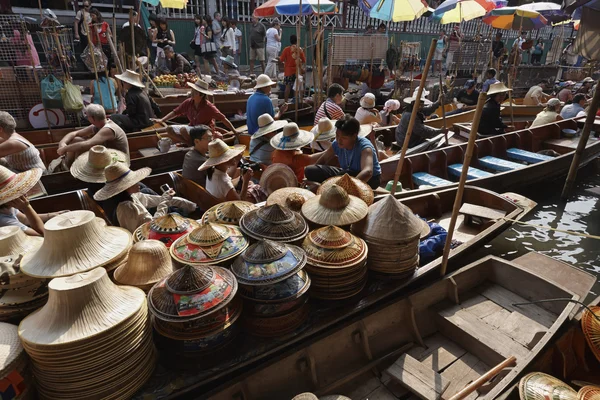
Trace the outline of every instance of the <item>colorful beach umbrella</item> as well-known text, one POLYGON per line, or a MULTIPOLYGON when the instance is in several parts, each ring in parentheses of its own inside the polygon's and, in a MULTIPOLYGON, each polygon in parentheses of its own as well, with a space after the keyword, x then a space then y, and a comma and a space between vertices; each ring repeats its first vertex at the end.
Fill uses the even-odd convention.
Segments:
POLYGON ((278 15, 298 15, 301 7, 302 15, 323 14, 331 14, 336 12, 337 8, 335 4, 329 0, 270 0, 255 9, 253 14, 255 17, 268 18, 278 15))
POLYGON ((519 7, 505 7, 492 10, 487 16, 483 18, 483 22, 497 29, 512 30, 537 30, 542 28, 548 24, 548 21, 539 13, 535 11, 526 10, 519 7))
POLYGON ((538 12, 547 19, 550 23, 555 24, 564 21, 568 20, 572 17, 568 13, 563 10, 561 10, 561 6, 559 4, 548 2, 539 2, 537 3, 532 3, 519 6, 518 8, 538 12))
POLYGON ((455 23, 459 23, 463 21, 468 21, 485 15, 492 10, 495 9, 495 3, 490 0, 445 0, 433 13, 431 20, 442 24, 455 23))
POLYGON ((182 9, 186 8, 188 0, 143 0, 144 2, 149 4, 153 6, 158 6, 159 4, 163 7, 168 8, 178 9, 182 9))
MULTIPOLYGON (((420 17, 428 11, 428 3, 424 0, 378 0, 373 2, 369 14, 370 17, 386 21, 398 22, 407 21, 412 21, 420 17)), ((371 4, 371 0, 366 0, 370 4, 371 4)))

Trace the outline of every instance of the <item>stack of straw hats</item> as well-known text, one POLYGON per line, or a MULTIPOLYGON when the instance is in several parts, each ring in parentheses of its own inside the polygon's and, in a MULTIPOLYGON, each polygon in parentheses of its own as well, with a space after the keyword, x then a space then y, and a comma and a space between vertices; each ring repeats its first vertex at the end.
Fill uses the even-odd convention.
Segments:
POLYGON ((341 187, 335 184, 332 184, 315 197, 306 201, 302 208, 302 215, 308 220, 314 224, 324 226, 332 225, 335 226, 347 226, 362 220, 367 215, 369 208, 365 202, 356 196, 350 195, 341 187))
POLYGON ((370 206, 367 218, 363 223, 351 226, 353 233, 363 238, 368 245, 369 251, 367 262, 368 268, 387 277, 396 278, 404 278, 412 275, 418 266, 419 262, 419 239, 425 228, 429 229, 426 223, 414 215, 410 209, 395 199, 391 194, 370 206))
POLYGON ((204 223, 210 222, 222 224, 238 225, 242 216, 248 212, 256 208, 255 204, 245 201, 230 201, 217 204, 204 213, 201 220, 204 223))
POLYGON ((600 306, 592 306, 588 309, 584 310, 581 320, 582 330, 589 346, 592 352, 598 361, 600 361, 600 321, 597 319, 600 314, 600 306))
POLYGON ((29 366, 29 362, 27 356, 19 339, 18 328, 16 325, 0 322, 0 381, 2 384, 0 395, 1 399, 17 399, 21 400, 26 399, 33 398, 34 389, 32 388, 33 382, 33 377, 29 366))
POLYGON ((307 274, 302 270, 306 263, 306 255, 303 249, 293 245, 266 240, 262 240, 250 246, 241 256, 237 258, 232 266, 232 270, 240 285, 240 292, 245 301, 244 323, 247 331, 257 336, 266 337, 275 337, 284 335, 292 332, 301 326, 308 317, 307 292, 310 286, 310 280, 307 274))
POLYGON ((293 211, 300 212, 303 204, 309 199, 315 197, 314 193, 306 189, 297 187, 290 187, 286 188, 282 188, 275 191, 268 197, 266 204, 268 206, 275 204, 290 208, 293 211))
POLYGON ((53 279, 49 285, 49 299, 44 307, 25 318, 19 326, 19 336, 31 360, 40 398, 86 398, 121 399, 130 398, 150 376, 155 366, 155 352, 145 293, 138 288, 127 286, 118 286, 111 282, 105 268, 97 268, 91 271, 68 277, 53 279))
POLYGON ((134 286, 148 292, 150 288, 160 280, 174 271, 173 263, 168 250, 162 242, 150 239, 135 243, 130 250, 128 256, 127 261, 117 268, 114 273, 114 279, 118 284, 134 286))
POLYGON ((46 281, 28 276, 22 273, 20 269, 21 256, 29 252, 36 251, 42 244, 43 238, 28 236, 18 226, 7 226, 0 228, 0 321, 16 321, 45 304, 48 296, 46 281))
POLYGON ((167 248, 171 246, 174 241, 180 237, 190 232, 199 226, 197 222, 191 219, 185 218, 176 213, 172 213, 158 217, 142 225, 133 232, 134 242, 151 239, 157 240, 163 243, 167 248))
POLYGON ((176 240, 169 250, 173 259, 179 263, 199 266, 204 265, 217 265, 229 266, 231 260, 240 254, 248 247, 249 243, 237 226, 212 223, 201 224, 201 225, 188 234, 176 240))
POLYGON ((519 391, 520 399, 525 400, 551 399, 572 400, 578 399, 577 392, 564 382, 552 376, 539 372, 532 372, 520 379, 519 386, 519 391))
POLYGON ((317 298, 328 300, 336 300, 348 298, 360 292, 366 284, 368 277, 368 273, 366 263, 368 251, 366 243, 358 237, 338 227, 328 226, 310 232, 304 241, 302 246, 307 255, 306 271, 310 274, 312 280, 311 295, 317 298))
POLYGON ((235 297, 238 287, 236 279, 230 271, 221 267, 207 266, 198 267, 186 265, 162 280, 151 289, 148 296, 150 310, 153 315, 153 321, 155 329, 158 334, 157 343, 162 347, 178 354, 188 352, 211 352, 217 350, 231 341, 239 330, 236 322, 241 315, 242 307, 241 301, 235 297))
POLYGON ((299 213, 293 211, 286 207, 279 204, 274 204, 269 206, 264 207, 251 211, 244 215, 240 221, 240 227, 243 233, 256 240, 266 239, 286 243, 296 243, 300 244, 308 232, 308 226, 306 222, 299 213))
POLYGON ((349 194, 357 197, 364 201, 369 206, 374 202, 374 193, 370 186, 362 181, 347 174, 342 175, 344 176, 335 176, 324 181, 318 189, 317 194, 321 194, 332 185, 337 185, 344 189, 349 194))
POLYGON ((82 272, 86 272, 98 267, 104 267, 107 271, 111 271, 123 262, 132 243, 132 234, 123 228, 113 227, 107 227, 105 221, 96 217, 92 211, 72 211, 54 217, 45 223, 45 234, 42 246, 36 251, 25 254, 21 262, 21 268, 24 273, 30 276, 42 278, 50 278, 67 276, 82 272))

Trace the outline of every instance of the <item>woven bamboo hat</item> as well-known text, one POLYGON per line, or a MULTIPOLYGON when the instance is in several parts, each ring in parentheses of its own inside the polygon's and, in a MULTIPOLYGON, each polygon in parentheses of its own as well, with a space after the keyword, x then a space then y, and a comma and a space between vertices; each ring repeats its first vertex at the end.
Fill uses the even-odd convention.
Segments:
POLYGON ((284 126, 283 131, 271 138, 270 143, 273 148, 281 150, 294 150, 299 149, 313 142, 314 136, 311 132, 299 129, 298 125, 295 123, 289 123, 284 126))
POLYGON ((149 168, 143 168, 133 171, 124 163, 115 163, 105 168, 104 172, 106 179, 106 183, 103 188, 94 194, 94 199, 98 201, 103 201, 115 196, 146 178, 153 171, 149 168))
POLYGON ((337 176, 329 178, 322 183, 317 192, 317 194, 322 194, 324 190, 325 190, 332 185, 335 184, 343 188, 350 195, 356 196, 365 202, 369 206, 374 202, 374 193, 370 186, 358 179, 346 174, 342 176, 337 176))
POLYGON ((278 204, 273 204, 249 212, 244 215, 240 221, 240 228, 244 234, 257 240, 266 239, 288 243, 298 241, 304 238, 308 232, 308 226, 306 222, 300 214, 278 204))
POLYGON ((507 87, 501 82, 497 82, 490 85, 487 95, 490 96, 494 95, 498 93, 506 93, 511 91, 513 90, 507 87))
POLYGON ((245 145, 237 145, 231 148, 224 142, 220 139, 216 139, 211 141, 208 145, 208 160, 201 165, 198 170, 202 171, 214 166, 218 165, 231 160, 237 156, 243 153, 245 149, 245 145))
POLYGON ((533 372, 520 379, 519 386, 519 395, 522 400, 556 399, 565 400, 577 400, 577 392, 568 385, 555 377, 539 372, 533 372))
POLYGON ((194 220, 182 217, 182 216, 176 213, 171 213, 154 219, 153 220, 142 225, 135 230, 133 234, 134 242, 151 239, 161 241, 168 249, 176 239, 190 232, 200 225, 194 220))
POLYGON ((322 141, 335 139, 336 135, 336 130, 335 124, 338 120, 331 120, 325 117, 326 118, 321 118, 318 122, 318 124, 313 127, 311 131, 313 133, 315 141, 320 140, 322 141))
POLYGON ((15 362, 24 355, 24 350, 19 339, 18 330, 18 326, 8 323, 0 322, 0 379, 5 377, 14 370, 15 362))
POLYGON ((0 205, 5 204, 25 194, 35 186, 40 179, 42 172, 42 168, 33 168, 27 171, 19 173, 15 173, 3 166, 0 166, 0 205))
POLYGON ((187 82, 187 85, 194 90, 200 93, 207 95, 212 95, 215 93, 209 89, 209 83, 201 79, 197 79, 196 82, 192 83, 193 82, 187 82))
POLYGON ((245 213, 257 208, 254 204, 246 201, 228 201, 216 205, 210 208, 201 218, 202 223, 213 222, 221 224, 225 224, 238 225, 241 218, 245 213))
POLYGON ((12 255, 19 255, 39 249, 43 242, 43 237, 37 237, 26 235, 18 226, 7 226, 3 227, 0 227, 0 257, 12 255))
POLYGON ((66 276, 91 270, 98 267, 107 265, 124 256, 131 246, 132 242, 132 236, 126 229, 115 227, 107 227, 104 221, 98 218, 90 211, 72 211, 57 216, 47 221, 44 227, 45 233, 43 244, 37 251, 26 254, 21 261, 21 268, 24 273, 31 276, 43 278, 49 278, 66 276))
POLYGON ((293 170, 287 165, 280 163, 275 163, 270 165, 262 172, 260 180, 260 186, 265 190, 268 195, 279 189, 289 187, 298 187, 298 180, 293 170))
POLYGON ((578 392, 577 396, 577 400, 599 400, 600 398, 600 387, 598 386, 589 385, 581 388, 578 392))
POLYGON ((134 71, 127 69, 124 73, 115 75, 116 78, 124 82, 128 83, 132 85, 140 88, 144 88, 144 84, 142 82, 140 74, 134 71))
POLYGON ((309 199, 315 197, 314 193, 306 189, 297 187, 288 187, 279 189, 270 194, 267 200, 266 205, 278 204, 289 208, 293 211, 300 212, 303 204, 309 199))
POLYGON ((106 148, 105 146, 98 145, 92 147, 90 150, 80 155, 72 164, 70 170, 71 174, 77 179, 89 183, 106 183, 106 177, 104 172, 105 168, 114 163, 122 163, 129 165, 127 155, 120 151, 113 149, 106 148))
POLYGON ((155 284, 164 277, 173 272, 173 266, 169 251, 165 245, 159 241, 155 240, 144 240, 133 245, 130 250, 128 256, 127 261, 116 269, 114 273, 114 280, 121 284, 135 286, 144 289, 149 289, 148 285, 155 284))
POLYGON ((367 215, 369 208, 365 202, 357 197, 350 195, 340 186, 333 184, 327 188, 322 193, 307 201, 302 207, 302 214, 305 218, 314 223, 320 225, 326 225, 343 226, 352 224, 361 220, 367 215))
POLYGON ((584 310, 581 320, 582 330, 589 346, 595 357, 600 361, 600 321, 596 318, 600 316, 600 306, 590 306, 591 313, 588 309, 584 310))
POLYGON ((253 139, 263 136, 270 133, 275 132, 283 128, 287 123, 285 120, 274 120, 270 114, 266 113, 258 117, 258 120, 257 120, 259 128, 252 136, 253 139))

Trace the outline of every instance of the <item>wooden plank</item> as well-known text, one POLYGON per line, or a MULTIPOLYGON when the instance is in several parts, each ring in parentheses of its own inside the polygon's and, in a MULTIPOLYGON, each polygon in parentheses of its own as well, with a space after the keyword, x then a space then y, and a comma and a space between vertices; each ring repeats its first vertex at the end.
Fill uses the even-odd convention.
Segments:
POLYGON ((378 388, 382 386, 381 381, 371 373, 367 371, 367 373, 357 377, 351 381, 346 385, 340 387, 340 389, 336 389, 337 392, 342 392, 346 395, 352 399, 361 399, 368 396, 372 392, 378 388))
MULTIPOLYGON (((470 353, 466 353, 443 372, 442 376, 450 381, 450 384, 442 395, 442 399, 448 399, 468 385, 468 384, 481 376, 487 369, 484 368, 485 364, 478 359, 477 357, 470 353)), ((478 397, 475 392, 466 398, 471 399, 478 397)))
POLYGON ((542 308, 534 304, 519 306, 513 306, 513 304, 527 302, 529 301, 499 285, 491 285, 479 293, 511 312, 518 312, 548 328, 555 322, 557 316, 542 308))
MULTIPOLYGON (((380 386, 372 392, 368 394, 369 395, 360 399, 362 400, 398 400, 398 398, 390 391, 384 386, 380 386)), ((358 397, 349 397, 352 399, 356 399, 358 397)))
POLYGON ((439 373, 452 363, 457 359, 464 355, 466 351, 458 345, 442 335, 438 333, 425 338, 425 343, 428 348, 419 358, 415 357, 420 362, 432 370, 439 373))
POLYGON ((430 400, 438 399, 450 383, 444 378, 409 355, 404 353, 387 371, 388 373, 415 394, 421 398, 426 400, 430 400))
POLYGON ((459 213, 466 215, 473 216, 484 219, 489 220, 495 220, 500 219, 506 215, 505 211, 494 209, 487 207, 472 204, 468 203, 464 203, 460 208, 459 213))
POLYGON ((509 317, 511 313, 505 309, 504 308, 500 308, 499 310, 483 318, 482 320, 486 323, 494 327, 499 329, 503 324, 505 320, 509 317))
POLYGON ((535 321, 528 318, 517 312, 512 312, 503 322, 500 326, 499 329, 518 342, 528 348, 534 337, 538 332, 546 333, 548 329, 535 321))
POLYGON ((479 318, 484 318, 498 311, 503 309, 502 307, 488 299, 478 294, 476 294, 466 299, 461 302, 461 308, 473 314, 479 318))
POLYGON ((408 389, 407 389, 400 383, 396 380, 391 377, 385 370, 382 374, 382 382, 386 381, 384 384, 387 389, 397 398, 404 398, 411 394, 408 389))

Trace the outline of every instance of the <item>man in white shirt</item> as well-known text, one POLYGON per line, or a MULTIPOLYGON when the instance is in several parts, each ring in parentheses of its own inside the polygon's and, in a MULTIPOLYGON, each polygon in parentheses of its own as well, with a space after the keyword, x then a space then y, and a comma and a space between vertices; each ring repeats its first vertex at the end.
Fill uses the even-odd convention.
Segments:
POLYGON ((240 59, 242 50, 242 32, 237 26, 237 22, 234 18, 230 22, 232 28, 233 28, 235 36, 236 46, 236 50, 234 53, 235 64, 240 65, 240 59))
POLYGON ((530 105, 537 106, 545 104, 551 96, 547 95, 542 91, 547 88, 548 84, 548 80, 543 80, 537 85, 532 86, 526 94, 522 104, 526 105, 530 105))

